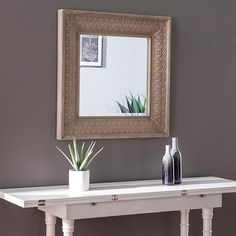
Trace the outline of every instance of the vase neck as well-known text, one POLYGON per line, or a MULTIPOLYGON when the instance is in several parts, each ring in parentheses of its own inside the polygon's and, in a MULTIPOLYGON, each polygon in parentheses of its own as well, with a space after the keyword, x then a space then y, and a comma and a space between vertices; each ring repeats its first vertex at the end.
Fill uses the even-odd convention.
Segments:
POLYGON ((177 137, 173 137, 172 140, 172 148, 178 148, 178 138, 177 137))
POLYGON ((165 148, 165 153, 168 154, 170 153, 170 145, 166 145, 165 148))

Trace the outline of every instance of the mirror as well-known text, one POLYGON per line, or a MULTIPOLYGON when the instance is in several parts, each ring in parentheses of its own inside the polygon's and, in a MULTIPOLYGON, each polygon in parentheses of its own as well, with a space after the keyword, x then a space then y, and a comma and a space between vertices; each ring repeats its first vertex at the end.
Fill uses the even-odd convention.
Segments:
POLYGON ((170 52, 170 36, 171 18, 167 17, 95 12, 62 9, 58 11, 58 69, 57 92, 57 139, 74 139, 135 138, 164 137, 169 136, 169 102, 170 52))
POLYGON ((78 103, 79 107, 79 116, 93 116, 97 117, 116 116, 148 116, 149 100, 148 95, 149 73, 149 58, 150 54, 149 49, 149 38, 96 35, 80 35, 80 68, 79 99, 78 103))

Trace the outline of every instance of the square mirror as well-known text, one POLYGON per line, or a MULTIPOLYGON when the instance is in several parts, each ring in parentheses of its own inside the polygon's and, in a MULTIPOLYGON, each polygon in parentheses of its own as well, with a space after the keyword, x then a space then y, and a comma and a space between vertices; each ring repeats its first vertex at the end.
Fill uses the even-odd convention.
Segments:
POLYGON ((57 119, 57 139, 126 138, 155 137, 165 137, 169 135, 169 85, 170 63, 170 27, 171 21, 170 17, 148 16, 93 12, 74 10, 59 10, 58 15, 58 74, 57 119))

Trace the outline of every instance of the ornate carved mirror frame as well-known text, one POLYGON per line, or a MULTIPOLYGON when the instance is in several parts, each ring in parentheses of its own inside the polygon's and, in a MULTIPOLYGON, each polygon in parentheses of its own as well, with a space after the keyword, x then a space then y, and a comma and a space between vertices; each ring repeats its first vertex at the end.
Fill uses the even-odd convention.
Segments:
POLYGON ((57 139, 92 139, 115 138, 135 138, 158 137, 165 137, 169 135, 169 109, 170 45, 171 17, 166 17, 107 13, 91 12, 75 10, 58 10, 58 72, 57 95, 57 139), (151 39, 150 60, 149 109, 149 116, 121 117, 79 117, 77 109, 79 94, 79 47, 80 34, 112 35, 119 36, 125 36, 146 37, 151 39))

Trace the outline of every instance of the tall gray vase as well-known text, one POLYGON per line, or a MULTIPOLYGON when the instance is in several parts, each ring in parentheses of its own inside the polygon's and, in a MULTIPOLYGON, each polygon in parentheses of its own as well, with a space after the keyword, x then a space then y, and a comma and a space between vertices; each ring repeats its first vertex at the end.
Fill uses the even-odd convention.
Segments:
POLYGON ((165 155, 163 156, 162 163, 162 181, 163 185, 174 185, 174 160, 172 156, 171 157, 170 149, 170 145, 166 145, 165 148, 165 155))
POLYGON ((171 154, 174 160, 174 174, 175 184, 181 184, 182 180, 182 156, 178 146, 178 139, 177 137, 173 137, 172 139, 172 143, 171 154))

